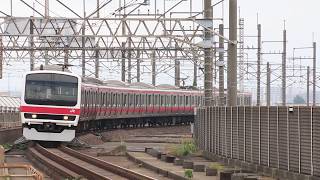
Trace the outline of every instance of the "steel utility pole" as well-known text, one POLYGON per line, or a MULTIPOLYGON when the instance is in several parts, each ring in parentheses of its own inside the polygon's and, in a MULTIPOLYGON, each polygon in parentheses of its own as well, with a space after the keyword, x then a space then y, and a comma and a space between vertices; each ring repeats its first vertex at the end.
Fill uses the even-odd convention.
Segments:
POLYGON ((34 58, 35 60, 34 53, 34 49, 33 51, 34 45, 34 35, 33 37, 34 31, 34 24, 33 26, 34 21, 33 16, 30 20, 30 39, 29 41, 30 45, 30 49, 31 49, 29 53, 30 53, 30 70, 33 71, 34 69, 34 58))
MULTIPOLYGON (((126 46, 126 42, 122 42, 122 52, 121 69, 121 81, 125 82, 125 72, 126 64, 125 66, 126 52, 125 48, 126 46)), ((123 4, 124 10, 123 8, 124 12, 124 13, 122 17, 122 35, 125 36, 126 34, 126 9, 125 7, 126 1, 124 0, 124 6, 123 4)), ((121 1, 119 1, 120 5, 120 8, 122 8, 121 5, 121 1)))
POLYGON ((122 42, 122 46, 121 57, 122 58, 121 61, 121 81, 125 82, 125 60, 126 56, 124 55, 126 54, 125 51, 125 42, 122 42))
POLYGON ((2 79, 3 75, 3 48, 2 37, 0 37, 0 79, 2 79))
POLYGON ((151 57, 152 55, 151 59, 152 73, 152 85, 155 86, 156 84, 156 56, 155 51, 152 51, 152 53, 151 57))
POLYGON ((194 50, 193 51, 193 62, 194 60, 193 64, 194 62, 193 66, 194 70, 193 68, 193 87, 197 87, 197 71, 198 65, 197 67, 198 58, 194 50))
POLYGON ((85 34, 86 28, 86 20, 85 18, 86 16, 85 1, 83 1, 83 7, 84 9, 83 12, 84 10, 83 14, 83 18, 82 33, 82 39, 81 37, 82 43, 82 49, 83 47, 82 52, 82 77, 85 77, 85 72, 86 68, 85 63, 86 65, 85 56, 85 36, 86 32, 85 34))
POLYGON ((307 70, 307 106, 309 106, 309 102, 310 100, 309 101, 310 94, 310 90, 309 86, 310 82, 310 68, 308 65, 307 70))
MULTIPOLYGON (((221 37, 219 37, 219 47, 221 51, 219 53, 219 106, 224 106, 225 104, 224 86, 224 39, 221 37)), ((224 36, 224 24, 220 24, 219 27, 219 34, 223 36, 224 36)))
POLYGON ((316 42, 313 42, 313 106, 316 106, 316 42))
POLYGON ((207 28, 211 30, 205 29, 204 34, 204 40, 205 42, 209 42, 209 46, 204 48, 204 82, 205 102, 205 106, 212 106, 213 102, 213 90, 212 92, 213 84, 213 67, 212 69, 213 61, 213 53, 212 48, 213 46, 211 45, 213 37, 213 33, 212 33, 213 27, 213 21, 212 23, 213 15, 213 11, 211 4, 211 0, 204 0, 204 19, 206 19, 208 24, 207 28))
POLYGON ((68 63, 69 49, 68 51, 69 47, 70 46, 66 45, 64 51, 64 65, 65 67, 64 68, 68 69, 68 67, 69 61, 68 63))
POLYGON ((45 17, 48 17, 49 15, 49 0, 45 0, 45 17))
POLYGON ((96 14, 97 18, 100 18, 100 9, 99 11, 100 4, 99 0, 97 0, 96 4, 97 3, 96 5, 97 7, 96 6, 97 10, 96 14))
POLYGON ((128 39, 129 44, 128 47, 129 47, 128 54, 127 59, 128 57, 128 78, 127 82, 130 83, 131 83, 131 72, 132 68, 131 61, 131 38, 128 39))
POLYGON ((261 75, 261 24, 259 24, 257 25, 258 33, 258 40, 257 57, 257 106, 260 106, 261 104, 261 96, 260 98, 261 89, 260 91, 261 87, 260 81, 261 75))
POLYGON ((140 60, 141 62, 140 57, 140 51, 138 48, 137 53, 137 60, 136 58, 137 64, 137 82, 140 82, 140 60))
POLYGON ((232 42, 229 42, 228 47, 228 68, 227 72, 228 86, 228 91, 227 95, 228 101, 228 106, 237 106, 237 7, 237 0, 229 0, 229 40, 232 42))
POLYGON ((285 106, 286 104, 286 52, 287 54, 286 49, 287 42, 286 37, 286 31, 284 28, 283 33, 283 45, 282 62, 282 105, 285 106))
POLYGON ((95 56, 95 78, 99 78, 99 73, 100 75, 99 70, 100 63, 99 56, 99 45, 96 45, 95 56))
POLYGON ((180 87, 180 60, 178 58, 178 52, 177 50, 178 46, 179 45, 175 44, 175 86, 180 87))
POLYGON ((270 106, 271 102, 270 101, 271 97, 270 99, 271 95, 271 71, 269 62, 267 62, 267 91, 266 89, 267 93, 267 106, 270 106))
MULTIPOLYGON (((45 0, 45 11, 44 15, 45 13, 45 18, 48 19, 49 17, 49 0, 45 0)), ((49 61, 48 50, 44 50, 46 51, 44 52, 45 54, 45 58, 44 56, 45 60, 45 65, 48 65, 49 63, 49 61)))

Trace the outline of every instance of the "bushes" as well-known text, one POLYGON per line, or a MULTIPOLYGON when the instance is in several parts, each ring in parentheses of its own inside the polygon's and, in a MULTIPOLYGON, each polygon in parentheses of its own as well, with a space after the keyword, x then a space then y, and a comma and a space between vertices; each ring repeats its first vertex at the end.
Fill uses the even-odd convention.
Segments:
POLYGON ((187 179, 192 179, 193 177, 193 170, 191 169, 186 169, 184 173, 184 177, 189 178, 187 179))
POLYGON ((182 143, 174 147, 171 147, 170 149, 170 153, 174 155, 174 156, 183 157, 187 156, 193 153, 197 152, 197 148, 193 140, 185 140, 181 142, 182 143))

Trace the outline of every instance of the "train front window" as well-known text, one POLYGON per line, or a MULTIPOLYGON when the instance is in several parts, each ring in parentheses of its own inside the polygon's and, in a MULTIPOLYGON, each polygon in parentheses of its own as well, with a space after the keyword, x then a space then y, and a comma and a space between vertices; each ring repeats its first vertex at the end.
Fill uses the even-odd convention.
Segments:
POLYGON ((33 74, 27 75, 26 79, 25 96, 25 102, 28 104, 42 105, 65 106, 74 106, 77 104, 78 82, 77 78, 72 76, 65 75, 59 74, 42 73, 40 74, 33 74))

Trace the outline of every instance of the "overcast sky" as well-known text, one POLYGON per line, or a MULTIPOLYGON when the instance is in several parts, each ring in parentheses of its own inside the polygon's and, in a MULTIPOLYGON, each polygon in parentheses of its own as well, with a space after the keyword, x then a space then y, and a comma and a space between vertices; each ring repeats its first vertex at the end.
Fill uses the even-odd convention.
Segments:
MULTIPOLYGON (((292 47, 308 47, 312 45, 312 41, 320 42, 320 24, 317 22, 320 17, 320 1, 318 0, 238 0, 238 6, 240 7, 241 17, 245 18, 245 35, 256 35, 257 13, 259 21, 262 25, 262 40, 282 40, 282 31, 284 27, 284 19, 286 22, 288 44, 288 57, 292 57, 292 47)), ((75 17, 71 12, 69 12, 54 0, 50 0, 50 16, 75 17)), ((19 0, 13 0, 13 16, 30 16, 34 13, 19 0)), ((228 23, 228 1, 226 0, 223 6, 219 5, 214 8, 214 17, 225 17, 226 27, 228 23)), ((83 5, 81 0, 60 0, 73 8, 72 9, 82 16, 83 5)), ((179 0, 157 0, 157 8, 160 12, 173 6, 179 0)), ((112 12, 119 7, 119 0, 114 0, 102 11, 102 16, 109 17, 112 12)), ((272 44, 263 44, 263 51, 266 52, 274 50, 279 51, 282 49, 282 45, 278 43, 272 44)), ((10 15, 10 0, 1 0, 1 5, 0 10, 10 15)), ((34 3, 36 9, 42 12, 44 11, 41 4, 44 4, 44 0, 24 0, 31 5, 34 3)), ((192 10, 197 12, 202 10, 203 0, 192 0, 192 10)), ((273 63, 281 63, 281 56, 270 56, 264 55, 263 62, 269 61, 273 63)), ((173 11, 185 11, 190 9, 190 1, 184 1, 173 11)), ((96 4, 96 0, 86 0, 86 8, 87 14, 93 11, 96 4)), ((7 74, 5 74, 5 79, 0 81, 0 91, 5 91, 8 89, 7 74)), ((154 10, 154 0, 150 0, 151 2, 150 6, 141 7, 141 11, 145 11, 149 8, 152 13, 154 10)), ((246 38, 246 46, 256 45, 256 39, 252 38, 246 38)), ((302 56, 312 56, 312 50, 298 51, 298 54, 302 56)), ((19 89, 19 86, 11 85, 11 90, 19 89)), ((135 3, 137 0, 126 0, 126 3, 135 3)), ((312 65, 311 60, 302 63, 312 65)), ((255 58, 255 54, 251 53, 250 58, 255 58)), ((213 0, 212 3, 213 4, 221 0, 213 0)), ((13 71, 10 76, 15 76, 13 71)), ((100 0, 100 2, 104 2, 108 0, 100 0)), ((215 22, 217 24, 222 22, 215 22)))

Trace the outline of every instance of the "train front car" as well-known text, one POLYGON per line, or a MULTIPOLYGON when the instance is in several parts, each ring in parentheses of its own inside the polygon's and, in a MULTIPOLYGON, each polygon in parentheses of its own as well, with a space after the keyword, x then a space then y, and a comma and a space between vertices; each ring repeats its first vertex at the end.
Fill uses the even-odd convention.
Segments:
POLYGON ((78 124, 80 112, 81 84, 81 78, 74 74, 67 72, 40 70, 42 71, 33 71, 25 75, 24 90, 22 94, 20 112, 21 110, 21 119, 23 127, 23 134, 25 138, 29 140, 48 141, 72 141, 75 136, 75 129, 78 124))

